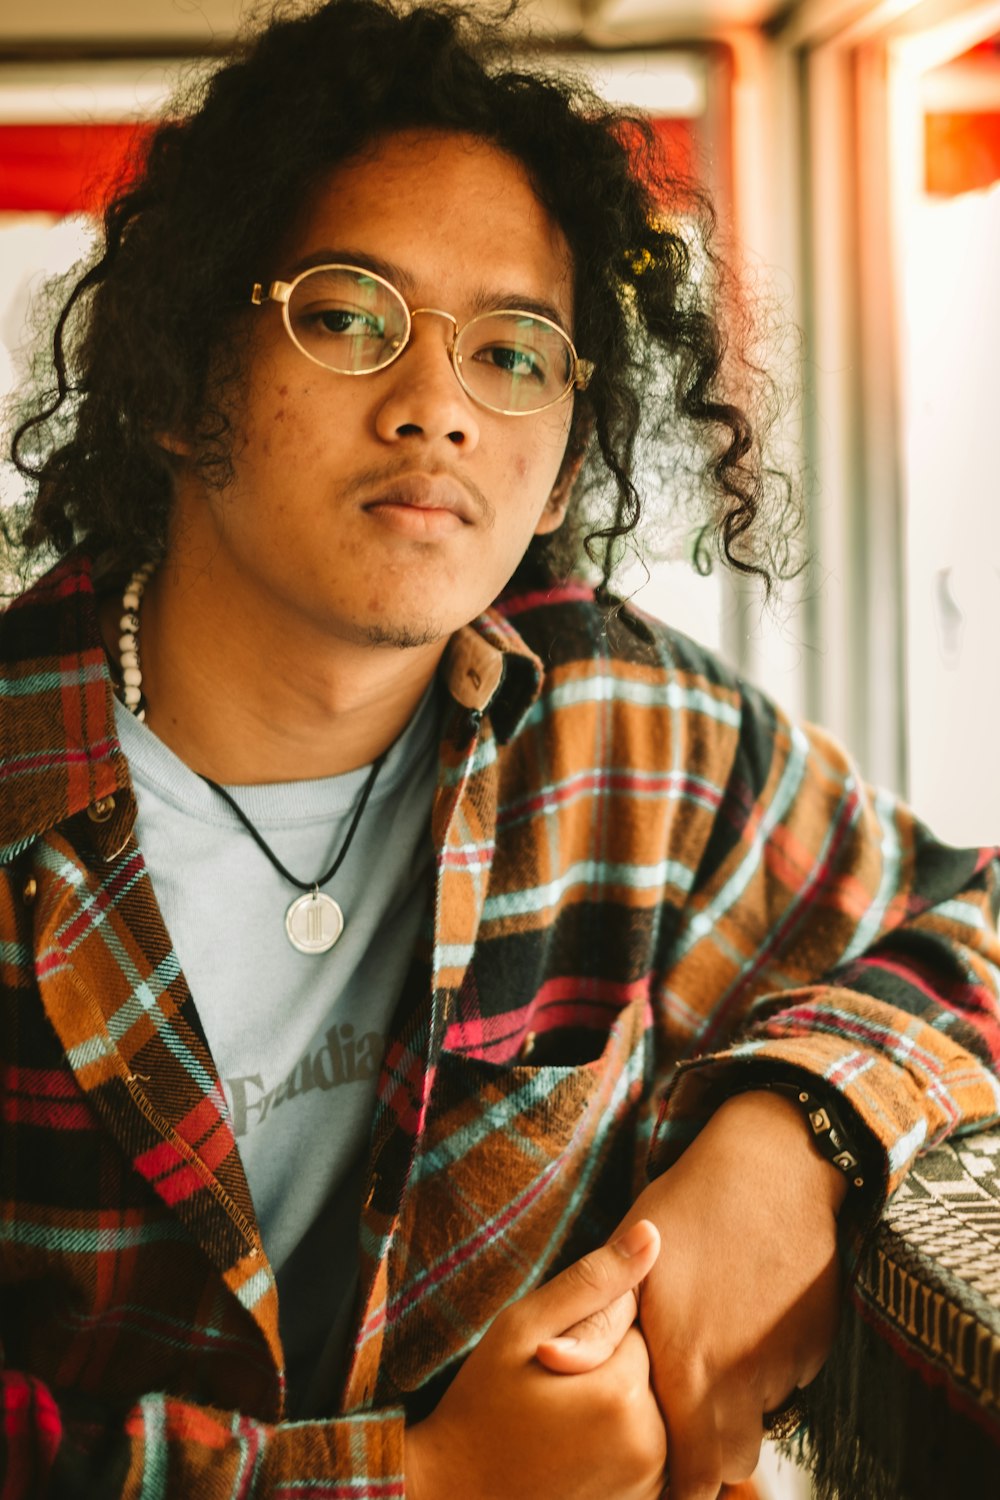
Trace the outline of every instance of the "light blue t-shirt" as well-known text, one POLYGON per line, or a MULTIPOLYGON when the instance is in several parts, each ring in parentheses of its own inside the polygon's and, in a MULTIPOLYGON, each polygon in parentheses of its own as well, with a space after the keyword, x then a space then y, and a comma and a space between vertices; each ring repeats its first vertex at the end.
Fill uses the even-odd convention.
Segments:
MULTIPOLYGON (((325 889, 342 905, 346 926, 337 944, 325 955, 300 954, 285 934, 285 911, 300 893, 272 866, 226 802, 123 706, 116 705, 117 730, 129 764, 138 804, 137 835, 157 898, 219 1070, 267 1254, 276 1272, 292 1417, 330 1414, 356 1286, 358 1218, 375 1085, 386 1033, 427 906, 432 860, 430 813, 436 776, 439 707, 433 686, 383 764, 339 874, 325 889)), ((325 780, 227 788, 289 871, 308 882, 328 869, 344 840, 370 767, 325 780)))

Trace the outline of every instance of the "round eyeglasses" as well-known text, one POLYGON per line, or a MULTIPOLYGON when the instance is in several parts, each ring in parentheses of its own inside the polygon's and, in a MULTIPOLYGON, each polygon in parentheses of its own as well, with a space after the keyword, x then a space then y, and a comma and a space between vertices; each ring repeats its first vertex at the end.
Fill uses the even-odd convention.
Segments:
POLYGON ((472 400, 490 411, 513 416, 533 414, 558 404, 577 389, 586 389, 594 370, 593 362, 579 358, 567 333, 554 320, 512 308, 481 313, 460 326, 452 315, 434 307, 411 309, 394 286, 378 274, 357 266, 334 264, 308 268, 289 282, 255 283, 250 299, 257 306, 268 300, 280 303, 285 327, 295 346, 314 363, 342 375, 366 375, 385 369, 403 353, 411 337, 412 319, 420 313, 442 317, 453 326, 448 351, 458 381, 472 400))

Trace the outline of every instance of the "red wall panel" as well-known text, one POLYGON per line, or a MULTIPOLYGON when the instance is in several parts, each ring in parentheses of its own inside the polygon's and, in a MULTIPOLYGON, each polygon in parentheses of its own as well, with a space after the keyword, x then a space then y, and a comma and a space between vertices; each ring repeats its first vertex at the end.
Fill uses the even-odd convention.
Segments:
MULTIPOLYGON (((99 212, 111 188, 126 175, 133 153, 155 127, 149 123, 68 125, 46 124, 16 125, 0 123, 0 211, 45 211, 60 214, 83 211, 99 212)), ((684 119, 661 119, 654 122, 656 130, 666 146, 671 161, 680 175, 690 173, 694 164, 692 121, 684 119)))
POLYGON ((152 127, 145 124, 109 124, 61 125, 54 124, 0 125, 0 211, 45 211, 60 214, 82 211, 99 212, 111 187, 126 174, 132 155, 152 127))

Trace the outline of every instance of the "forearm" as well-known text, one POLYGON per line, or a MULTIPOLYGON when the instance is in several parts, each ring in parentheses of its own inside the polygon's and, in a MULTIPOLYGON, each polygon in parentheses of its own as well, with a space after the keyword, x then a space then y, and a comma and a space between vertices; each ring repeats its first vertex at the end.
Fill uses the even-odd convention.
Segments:
POLYGON ((651 1171, 660 1172, 682 1153, 716 1108, 720 1093, 750 1086, 754 1077, 805 1075, 842 1096, 846 1108, 879 1145, 883 1193, 896 1189, 914 1155, 950 1132, 995 1120, 1000 1112, 1000 948, 996 928, 1000 883, 993 851, 955 850, 940 844, 896 797, 866 787, 842 749, 820 730, 794 728, 753 689, 744 688, 739 742, 710 844, 702 856, 688 912, 663 962, 669 992, 703 1019, 670 1086, 652 1154, 651 1171))
POLYGON ((822 1242, 834 1246, 837 1219, 850 1188, 849 1179, 815 1149, 804 1112, 785 1096, 772 1092, 751 1090, 724 1100, 697 1138, 669 1170, 652 1180, 636 1201, 625 1222, 643 1216, 656 1224, 666 1247, 676 1243, 682 1229, 696 1231, 702 1241, 707 1228, 751 1245, 760 1235, 761 1275, 769 1275, 779 1254, 794 1255, 802 1244, 822 1242), (775 1240, 775 1226, 781 1226, 780 1244, 775 1240))

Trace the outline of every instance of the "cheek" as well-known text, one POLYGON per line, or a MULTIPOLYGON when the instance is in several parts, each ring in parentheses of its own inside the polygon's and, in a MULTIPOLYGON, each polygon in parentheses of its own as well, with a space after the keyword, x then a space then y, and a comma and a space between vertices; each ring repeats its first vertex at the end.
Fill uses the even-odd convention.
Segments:
MULTIPOLYGON (((516 447, 510 434, 506 434, 510 449, 510 469, 512 478, 521 484, 529 484, 540 500, 546 498, 552 487, 560 469, 568 438, 571 413, 564 417, 560 412, 546 421, 544 415, 538 419, 532 430, 516 434, 516 447)), ((524 418, 526 423, 533 419, 524 418)))
POLYGON ((287 467, 293 455, 296 469, 300 472, 308 468, 324 449, 323 434, 325 423, 304 396, 292 392, 286 387, 269 392, 251 408, 246 421, 244 459, 247 466, 254 466, 259 462, 267 469, 279 468, 287 478, 287 467))

